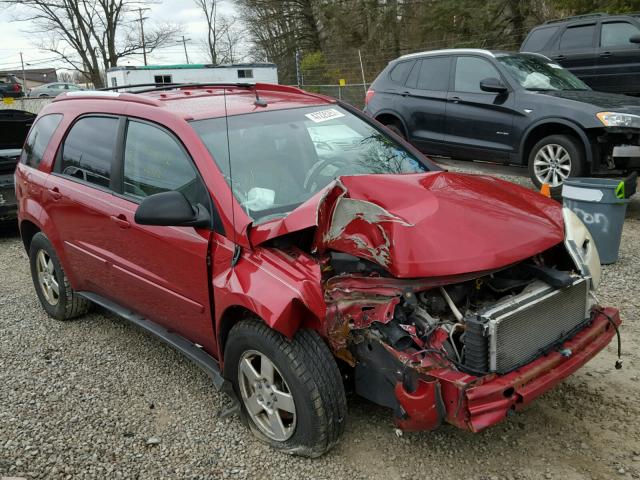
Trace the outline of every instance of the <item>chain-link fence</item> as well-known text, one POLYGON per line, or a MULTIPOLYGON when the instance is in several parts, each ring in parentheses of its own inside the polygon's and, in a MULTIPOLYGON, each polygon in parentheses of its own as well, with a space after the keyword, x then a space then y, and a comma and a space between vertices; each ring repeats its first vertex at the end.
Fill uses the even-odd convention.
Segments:
POLYGON ((356 107, 362 109, 364 106, 366 91, 369 85, 370 84, 348 84, 343 86, 337 85, 302 85, 301 88, 309 92, 322 94, 339 99, 356 107))

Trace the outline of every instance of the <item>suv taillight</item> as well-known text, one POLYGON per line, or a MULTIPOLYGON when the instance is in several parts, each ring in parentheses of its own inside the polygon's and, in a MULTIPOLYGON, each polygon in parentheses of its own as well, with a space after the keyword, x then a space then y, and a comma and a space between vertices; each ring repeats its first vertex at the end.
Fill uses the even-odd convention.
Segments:
POLYGON ((13 91, 18 93, 22 91, 21 84, 17 83, 15 83, 13 89, 13 91))
POLYGON ((371 100, 375 94, 375 91, 371 88, 369 88, 366 93, 365 101, 365 105, 369 105, 368 104, 371 100))

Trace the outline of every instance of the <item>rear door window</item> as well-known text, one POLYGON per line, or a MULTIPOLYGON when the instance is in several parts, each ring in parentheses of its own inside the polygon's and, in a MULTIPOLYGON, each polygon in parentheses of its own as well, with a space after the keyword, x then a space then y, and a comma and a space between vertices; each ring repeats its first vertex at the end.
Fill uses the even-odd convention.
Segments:
POLYGON ((450 57, 435 57, 431 58, 423 58, 420 72, 418 76, 416 88, 423 90, 438 91, 447 91, 448 89, 450 74, 450 57))
POLYGON ((559 27, 555 26, 551 27, 540 28, 531 32, 525 41, 521 48, 521 51, 532 52, 536 52, 543 51, 551 38, 557 31, 559 27))
POLYGON ((41 117, 35 124, 29 134, 21 154, 20 162, 34 168, 38 168, 47 146, 60 122, 62 119, 62 114, 51 114, 41 117))
POLYGON ((640 33, 640 30, 635 26, 627 22, 612 22, 608 23, 602 23, 601 32, 600 46, 604 48, 609 47, 629 47, 636 45, 629 41, 631 37, 640 33))
POLYGON ((595 24, 590 24, 567 28, 560 39, 560 50, 586 49, 592 47, 595 30, 595 24))
POLYGON ((485 93, 480 88, 480 82, 485 79, 490 78, 494 78, 501 79, 500 75, 496 68, 488 61, 482 58, 476 57, 458 57, 456 61, 456 67, 454 89, 457 92, 480 93, 485 93))
POLYGON ((94 116, 80 118, 71 128, 64 142, 61 155, 59 172, 64 175, 91 184, 105 188, 110 188, 111 172, 115 159, 118 123, 118 118, 112 117, 104 117, 94 116))

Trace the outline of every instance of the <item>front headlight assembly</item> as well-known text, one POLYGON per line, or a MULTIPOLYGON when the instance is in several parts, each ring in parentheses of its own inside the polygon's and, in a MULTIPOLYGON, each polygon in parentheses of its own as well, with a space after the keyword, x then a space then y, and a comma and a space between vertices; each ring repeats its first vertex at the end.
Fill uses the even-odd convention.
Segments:
POLYGON ((610 127, 619 127, 640 128, 640 116, 631 114, 614 112, 600 112, 595 115, 605 126, 610 127))
POLYGON ((565 238, 564 243, 577 268, 583 276, 590 276, 592 289, 596 289, 600 283, 601 271, 600 258, 594 241, 588 229, 575 213, 566 207, 562 209, 565 227, 565 238))

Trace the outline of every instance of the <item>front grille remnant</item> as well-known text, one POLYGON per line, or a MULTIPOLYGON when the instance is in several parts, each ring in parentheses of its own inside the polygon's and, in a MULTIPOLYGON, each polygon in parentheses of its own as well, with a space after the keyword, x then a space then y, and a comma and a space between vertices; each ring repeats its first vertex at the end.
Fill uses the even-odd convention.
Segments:
POLYGON ((470 323, 483 325, 482 334, 478 328, 468 329, 465 335, 466 357, 465 364, 472 369, 488 365, 489 371, 503 374, 513 370, 533 360, 570 336, 589 320, 588 305, 589 279, 578 278, 571 286, 561 289, 556 289, 543 282, 537 282, 529 286, 521 294, 506 299, 482 311, 470 323), (488 350, 487 362, 478 361, 477 353, 488 350), (482 340, 489 349, 480 348, 482 340))

